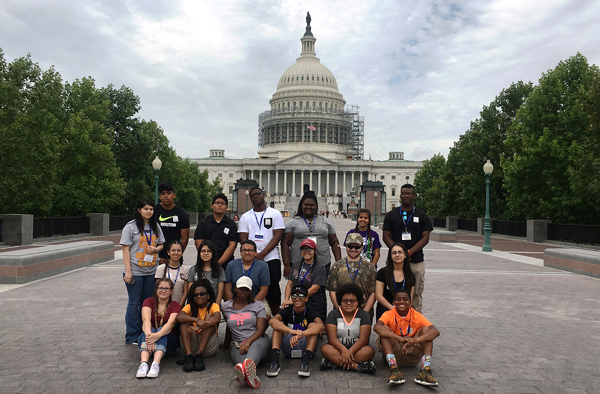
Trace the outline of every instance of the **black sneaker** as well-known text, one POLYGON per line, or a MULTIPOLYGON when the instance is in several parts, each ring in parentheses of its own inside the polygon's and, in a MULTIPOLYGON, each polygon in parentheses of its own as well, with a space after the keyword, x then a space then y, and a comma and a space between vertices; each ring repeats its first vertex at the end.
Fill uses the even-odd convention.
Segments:
POLYGON ((202 354, 197 354, 195 357, 194 366, 194 370, 197 371, 201 371, 205 370, 205 365, 204 361, 203 356, 202 354))
POLYGON ((376 373, 376 367, 374 363, 375 362, 369 361, 371 362, 360 362, 358 363, 357 372, 361 373, 374 374, 376 373))
POLYGON ((277 377, 281 370, 281 367, 279 363, 275 361, 272 361, 270 368, 267 370, 266 375, 269 377, 277 377))
POLYGON ((183 366, 183 371, 185 372, 189 372, 194 371, 194 357, 190 354, 191 355, 186 355, 183 366))
POLYGON ((309 364, 305 362, 304 361, 301 365, 300 369, 298 370, 298 374, 299 376, 308 377, 310 376, 309 364))
POLYGON ((320 365, 320 370, 332 370, 336 369, 337 366, 324 357, 320 365))

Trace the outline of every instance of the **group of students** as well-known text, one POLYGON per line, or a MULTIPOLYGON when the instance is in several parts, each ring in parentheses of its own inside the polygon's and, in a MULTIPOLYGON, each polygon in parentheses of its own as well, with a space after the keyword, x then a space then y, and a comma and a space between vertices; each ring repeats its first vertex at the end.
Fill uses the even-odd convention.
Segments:
POLYGON ((215 354, 219 350, 218 326, 224 317, 228 333, 220 348, 230 348, 236 380, 256 388, 260 385, 255 366, 263 362, 271 362, 266 376, 273 377, 280 373, 280 351, 287 357, 301 359, 298 375, 310 376, 309 364, 321 337, 327 334, 327 342, 320 348, 323 356, 320 370, 340 368, 366 373, 375 373, 374 348, 369 344, 375 301, 377 301, 375 331, 379 336, 376 345, 390 367, 389 385, 405 383, 398 366, 423 364, 415 382, 430 386, 438 386, 430 367, 433 340, 439 335, 438 330, 410 305, 415 281, 410 268, 408 251, 401 242, 390 248, 384 269, 376 270, 381 245, 376 232, 370 229, 370 214, 368 210, 359 211, 356 229, 350 231, 345 238, 347 257, 342 259, 340 246, 331 221, 318 214, 317 197, 311 192, 305 193, 300 202, 297 215, 284 226, 279 212, 266 206, 261 188, 253 188, 250 192, 253 208, 242 216, 239 227, 224 214, 228 207, 227 196, 218 193, 212 200, 213 214, 199 222, 194 238, 198 254, 196 264, 188 269, 183 264, 183 253, 188 241, 176 240, 165 242, 151 200, 140 200, 134 219, 124 227, 121 242, 125 267, 123 276, 129 296, 126 318, 126 343, 136 343, 140 349, 141 361, 136 374, 138 378, 159 376, 161 357, 174 353, 181 340, 186 355, 182 369, 187 372, 205 370, 204 358, 215 354), (288 280, 282 301, 279 285, 281 277, 281 260, 288 280), (167 246, 165 264, 158 266, 157 255, 163 248, 167 246), (239 242, 241 258, 234 260, 233 254, 239 242), (327 313, 326 291, 334 309, 327 313), (274 329, 270 340, 265 332, 269 325, 274 329), (330 249, 337 261, 330 265, 330 249), (277 246, 281 242, 281 259, 277 246))

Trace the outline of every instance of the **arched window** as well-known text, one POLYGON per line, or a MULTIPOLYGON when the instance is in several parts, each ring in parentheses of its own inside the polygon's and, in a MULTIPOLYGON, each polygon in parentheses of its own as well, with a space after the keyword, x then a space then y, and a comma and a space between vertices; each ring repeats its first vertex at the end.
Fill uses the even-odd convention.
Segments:
POLYGON ((306 107, 308 110, 309 106, 309 101, 307 101, 306 103, 306 107))
POLYGON ((313 110, 316 109, 316 103, 317 102, 313 101, 313 110))
POLYGON ((303 103, 301 100, 299 103, 299 109, 302 110, 302 107, 303 103))
POLYGON ((314 81, 315 77, 314 79, 314 74, 312 77, 312 81, 314 81))

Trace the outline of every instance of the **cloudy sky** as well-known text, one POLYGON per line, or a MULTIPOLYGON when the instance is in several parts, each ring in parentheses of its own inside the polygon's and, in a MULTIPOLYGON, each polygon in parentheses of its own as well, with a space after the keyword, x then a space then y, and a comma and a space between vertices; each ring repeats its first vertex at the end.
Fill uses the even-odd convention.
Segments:
POLYGON ((53 64, 67 82, 91 75, 99 86, 128 86, 141 98, 141 117, 159 122, 177 153, 184 157, 207 157, 211 148, 225 149, 227 158, 256 157, 258 114, 266 109, 280 77, 300 54, 306 11, 310 11, 317 55, 336 77, 340 91, 348 104, 357 104, 365 118, 365 158, 385 160, 389 151, 404 151, 407 160, 424 160, 439 152, 446 155, 450 146, 500 91, 518 80, 538 82, 540 75, 580 51, 592 64, 600 64, 599 2, 591 0, 516 0, 436 2, 412 0, 276 1, 264 0, 240 1, 156 0, 150 1, 1 0, 0 5, 0 45, 7 61, 29 54, 45 70, 53 64))

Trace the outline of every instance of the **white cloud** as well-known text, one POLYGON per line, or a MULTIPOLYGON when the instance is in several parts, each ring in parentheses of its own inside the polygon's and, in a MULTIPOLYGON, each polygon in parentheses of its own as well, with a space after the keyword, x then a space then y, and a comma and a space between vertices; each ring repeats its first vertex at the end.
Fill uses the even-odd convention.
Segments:
POLYGON ((598 37, 596 16, 600 10, 600 3, 585 0, 515 1, 460 1, 440 4, 432 1, 307 1, 303 2, 266 0, 258 1, 199 2, 191 0, 145 2, 130 1, 76 2, 65 1, 47 2, 23 0, 2 2, 0 6, 0 45, 8 61, 29 53, 44 68, 54 65, 66 81, 92 75, 100 87, 109 84, 130 86, 141 99, 143 118, 156 120, 164 129, 173 146, 182 156, 206 157, 210 148, 224 148, 228 157, 255 157, 257 148, 257 116, 269 107, 268 101, 275 91, 279 77, 299 56, 306 12, 311 10, 313 35, 317 38, 316 55, 336 76, 340 91, 349 104, 357 104, 365 118, 365 157, 371 152, 373 159, 386 159, 388 151, 404 150, 406 159, 423 160, 438 152, 445 154, 478 114, 502 89, 519 80, 536 82, 542 73, 556 66, 558 62, 580 52, 592 63, 600 63, 600 41, 598 37))

